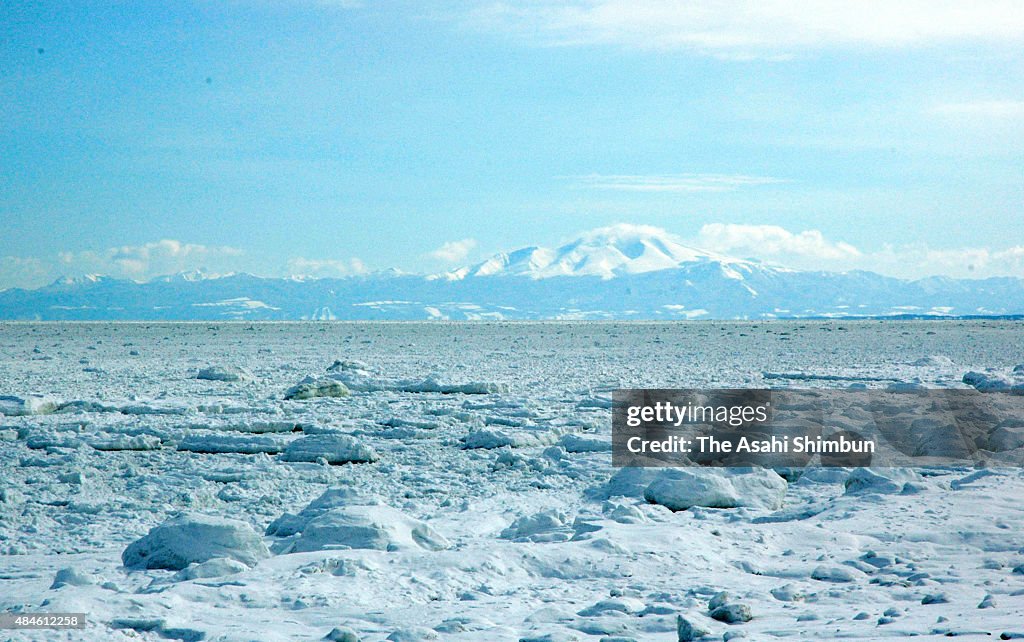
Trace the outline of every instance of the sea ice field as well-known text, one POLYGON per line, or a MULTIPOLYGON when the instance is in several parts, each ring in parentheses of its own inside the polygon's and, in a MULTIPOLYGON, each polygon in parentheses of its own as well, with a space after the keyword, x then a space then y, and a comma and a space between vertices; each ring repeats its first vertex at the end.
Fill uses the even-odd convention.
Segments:
MULTIPOLYGON (((618 388, 749 387, 833 388, 914 384, 930 388, 1024 389, 1024 326, 1012 321, 835 321, 628 323, 0 323, 0 613, 86 613, 87 626, 76 630, 0 630, 0 640, 353 641, 616 641, 944 638, 1024 639, 1024 475, 1019 468, 822 468, 778 473, 769 469, 616 469, 611 466, 611 392, 618 388)), ((986 449, 1002 452, 1024 447, 1024 417, 987 437, 986 449)))

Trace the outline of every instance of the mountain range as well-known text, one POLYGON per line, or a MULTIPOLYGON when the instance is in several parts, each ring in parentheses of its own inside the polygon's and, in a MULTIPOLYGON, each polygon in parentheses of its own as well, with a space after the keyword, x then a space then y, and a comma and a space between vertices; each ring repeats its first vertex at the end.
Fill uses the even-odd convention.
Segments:
POLYGON ((394 270, 336 278, 265 278, 242 273, 214 277, 197 271, 140 282, 97 275, 63 278, 35 290, 14 288, 0 291, 0 320, 255 320, 588 319, 640 320, 986 316, 1024 315, 1024 278, 1001 277, 973 280, 939 277, 905 280, 866 271, 834 272, 795 270, 692 248, 660 229, 641 226, 614 226, 589 232, 557 248, 529 247, 497 255, 474 265, 432 275, 407 274, 394 270))

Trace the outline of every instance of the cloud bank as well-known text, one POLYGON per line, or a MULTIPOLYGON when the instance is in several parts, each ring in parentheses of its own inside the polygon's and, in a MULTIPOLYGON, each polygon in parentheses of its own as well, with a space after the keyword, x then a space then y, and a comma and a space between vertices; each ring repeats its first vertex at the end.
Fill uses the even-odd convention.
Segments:
POLYGON ((941 275, 963 278, 981 278, 993 276, 1024 276, 1024 244, 1000 249, 971 247, 940 249, 921 244, 896 245, 886 244, 875 250, 863 249, 842 241, 830 240, 819 230, 790 231, 780 226, 712 223, 704 225, 695 237, 687 241, 701 248, 738 256, 753 258, 798 269, 835 271, 866 270, 904 278, 918 278, 941 275))
POLYGON ((535 0, 527 2, 492 2, 475 8, 469 22, 479 28, 511 33, 523 39, 546 45, 608 45, 646 49, 683 49, 724 57, 756 57, 788 54, 802 50, 857 46, 898 48, 972 42, 1013 44, 1024 40, 1024 5, 1016 0, 904 0, 896 3, 885 0, 811 0, 795 3, 784 0, 689 0, 535 0))
POLYGON ((297 277, 334 278, 350 276, 367 272, 367 268, 361 259, 355 258, 346 260, 334 259, 308 259, 299 257, 289 260, 286 267, 286 276, 297 277))
POLYGON ((68 251, 49 258, 9 256, 0 257, 0 289, 12 287, 32 288, 39 287, 60 278, 95 274, 144 282, 157 277, 181 273, 199 272, 207 276, 214 276, 237 272, 250 272, 261 276, 342 277, 367 272, 366 267, 360 259, 309 259, 300 257, 291 259, 280 269, 268 271, 268 266, 259 264, 258 258, 236 247, 195 244, 169 239, 138 245, 124 245, 97 251, 68 251))
POLYGON ((592 189, 639 192, 719 192, 732 191, 746 187, 787 182, 778 178, 740 175, 702 174, 652 175, 611 175, 591 174, 576 177, 578 187, 592 189))
POLYGON ((470 238, 466 238, 461 240, 446 242, 440 247, 434 250, 427 255, 431 258, 449 264, 456 263, 466 258, 469 254, 477 245, 477 240, 470 238))
POLYGON ((245 252, 237 248, 226 246, 218 247, 186 243, 175 240, 166 239, 134 246, 129 245, 114 247, 101 251, 63 252, 59 254, 56 268, 61 274, 76 275, 93 273, 143 281, 157 276, 198 269, 220 271, 238 262, 245 252))

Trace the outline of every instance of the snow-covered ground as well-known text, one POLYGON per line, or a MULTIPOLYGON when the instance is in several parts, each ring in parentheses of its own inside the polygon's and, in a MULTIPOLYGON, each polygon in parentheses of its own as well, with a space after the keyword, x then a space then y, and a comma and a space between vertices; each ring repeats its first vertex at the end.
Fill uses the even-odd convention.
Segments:
POLYGON ((84 631, 0 631, 0 639, 61 640, 601 640, 677 640, 698 629, 720 639, 945 637, 949 635, 1024 636, 1024 477, 1019 470, 813 470, 768 485, 784 494, 729 510, 698 507, 674 512, 643 497, 661 471, 611 468, 609 391, 619 387, 883 387, 895 381, 961 388, 964 373, 989 368, 1005 373, 1024 360, 1024 333, 1017 322, 950 322, 546 324, 0 324, 0 397, 0 469, 0 611, 88 613, 84 631))

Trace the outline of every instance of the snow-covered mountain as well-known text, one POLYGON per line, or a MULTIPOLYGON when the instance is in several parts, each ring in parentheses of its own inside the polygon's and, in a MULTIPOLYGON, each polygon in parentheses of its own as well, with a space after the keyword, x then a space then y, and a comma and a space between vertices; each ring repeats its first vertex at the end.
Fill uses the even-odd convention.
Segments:
POLYGON ((449 272, 438 276, 450 280, 458 280, 475 276, 524 276, 535 279, 563 276, 595 276, 604 279, 676 268, 687 264, 714 261, 725 265, 747 262, 680 244, 674 236, 657 227, 621 224, 592 230, 557 248, 529 247, 496 255, 478 264, 449 272))
POLYGON ((263 278, 245 274, 219 276, 196 272, 155 279, 145 283, 93 275, 61 280, 35 290, 10 289, 0 292, 0 319, 91 320, 248 319, 252 320, 331 319, 728 319, 834 317, 951 316, 997 316, 1024 315, 1024 280, 1011 277, 966 280, 938 277, 909 281, 863 271, 843 273, 799 271, 716 254, 683 245, 674 237, 654 227, 616 226, 594 230, 557 248, 530 247, 499 254, 478 264, 428 277, 392 270, 343 278, 263 278))

